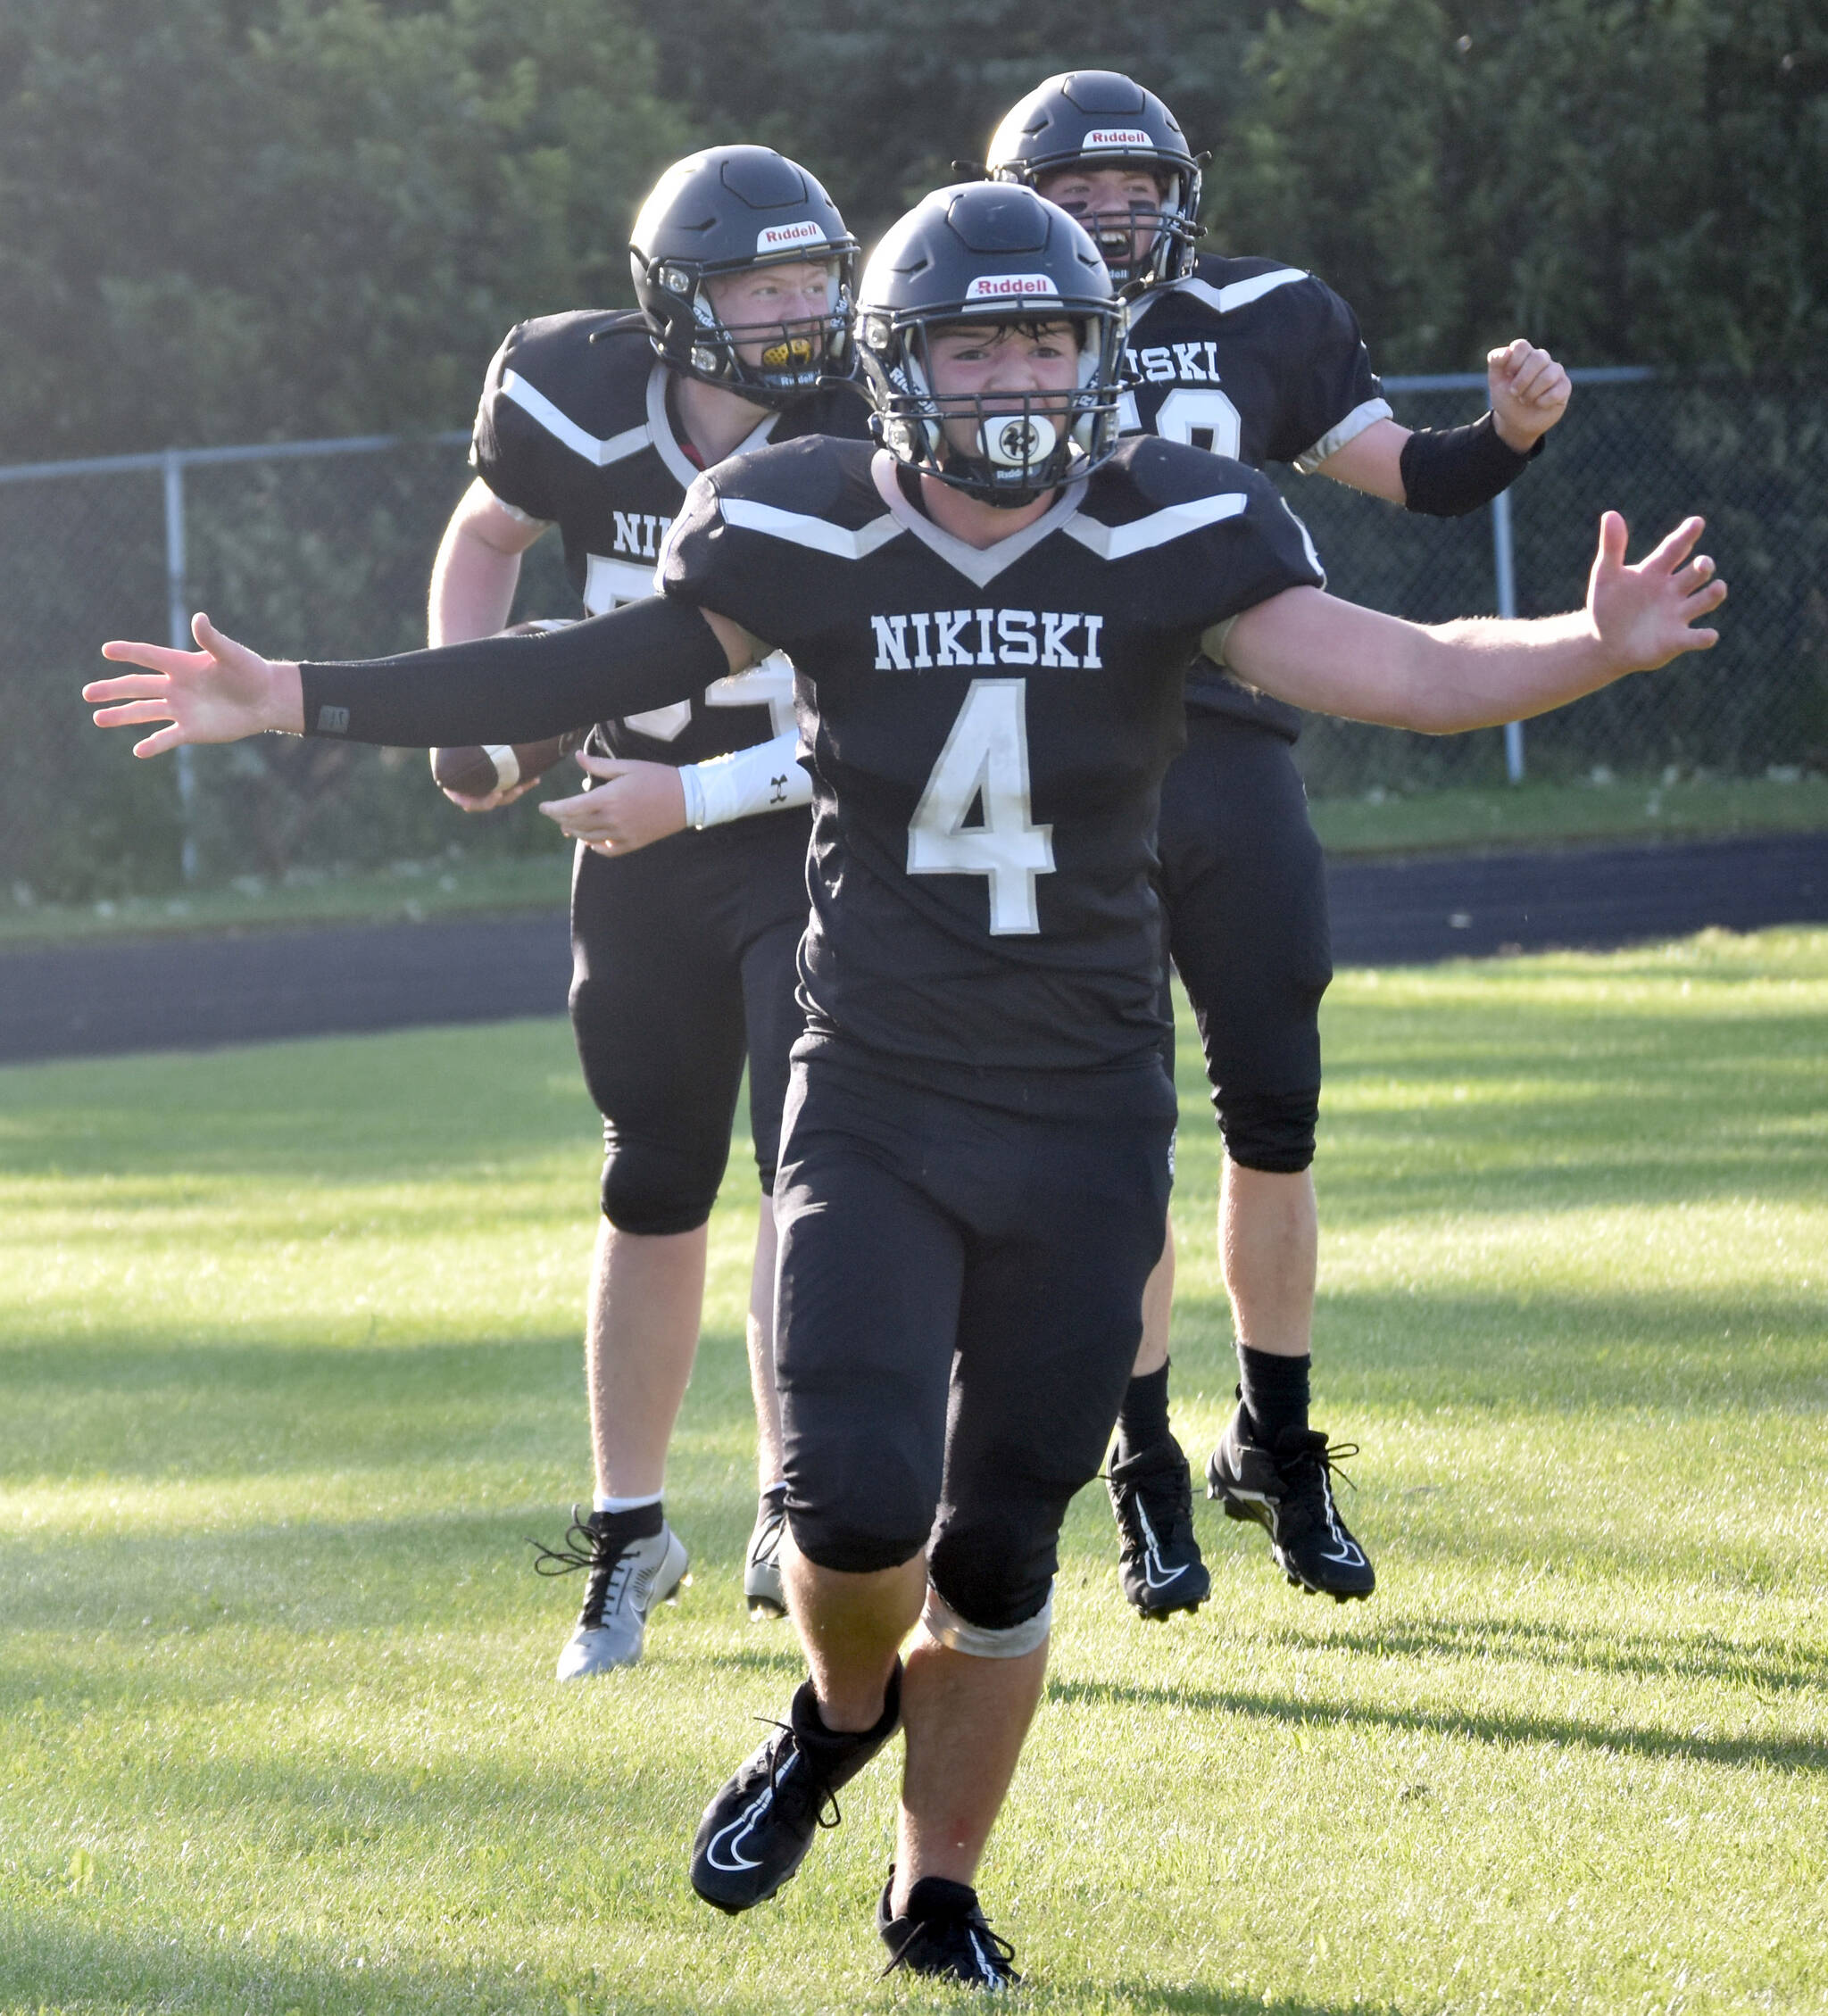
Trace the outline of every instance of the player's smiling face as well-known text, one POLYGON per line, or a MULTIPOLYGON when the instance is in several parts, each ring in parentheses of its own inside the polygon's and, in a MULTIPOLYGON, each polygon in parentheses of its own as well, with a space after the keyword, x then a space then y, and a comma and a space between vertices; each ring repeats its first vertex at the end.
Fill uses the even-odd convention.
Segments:
POLYGON ((1146 261, 1156 236, 1158 213, 1165 196, 1161 185, 1153 172, 1134 166, 1088 168, 1077 165, 1045 172, 1036 178, 1037 193, 1068 212, 1092 233, 1109 265, 1126 272, 1146 261))
POLYGON ((963 323, 937 328, 931 336, 928 363, 932 388, 943 411, 947 399, 970 402, 968 409, 943 420, 946 441, 960 454, 972 459, 983 454, 980 414, 1043 412, 1054 414, 1056 427, 1062 426, 1067 400, 1036 396, 1070 393, 1078 385, 1079 351, 1076 326, 1065 319, 1054 321, 963 323))
POLYGON ((738 359, 753 369, 805 369, 817 362, 824 349, 824 324, 835 303, 836 269, 831 261, 797 261, 724 276, 707 277, 704 293, 723 325, 735 337, 738 359))

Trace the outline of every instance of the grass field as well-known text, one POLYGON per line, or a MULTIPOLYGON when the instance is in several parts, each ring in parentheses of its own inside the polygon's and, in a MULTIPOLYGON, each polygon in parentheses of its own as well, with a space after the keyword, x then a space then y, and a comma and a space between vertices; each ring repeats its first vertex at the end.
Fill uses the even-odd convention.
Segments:
MULTIPOLYGON (((783 1705, 800 1670, 785 1629, 746 1622, 735 1574, 753 1499, 738 1321, 755 1201, 737 1163, 715 1223, 713 1295, 668 1494, 696 1574, 635 1672, 560 1691, 548 1678, 576 1592, 530 1574, 524 1535, 554 1537, 587 1479, 575 1319, 589 1238, 594 1133, 561 1025, 528 1024, 0 1073, 0 2007, 7 2011, 763 2012, 953 2005, 951 1996, 877 1979, 870 1912, 885 1862, 893 1767, 875 1766, 779 1904, 724 1921, 690 1897, 683 1854, 701 1804, 783 1705)), ((1216 1599, 1197 1619, 1144 1628, 1118 1600, 1099 1487, 1071 1515, 1049 1695, 981 1886, 1045 2011, 1685 2012, 1828 2008, 1828 1494, 1822 1479, 1828 1383, 1828 932, 1340 977, 1330 998, 1317 1421, 1363 1445, 1349 1511, 1383 1578, 1371 1604, 1339 1608, 1287 1589, 1254 1534, 1199 1510, 1216 1599)), ((1217 1153, 1192 1069, 1184 1072, 1177 1425, 1202 1456, 1228 1404, 1229 1334, 1206 1229, 1217 1153)))
MULTIPOLYGON (((1671 784, 1623 778, 1566 784, 1532 781, 1517 788, 1454 788, 1319 800, 1312 807, 1315 825, 1330 853, 1347 856, 1616 843, 1637 844, 1766 833, 1828 830, 1828 775, 1794 770, 1774 778, 1684 778, 1671 784)), ((439 917, 564 905, 572 855, 555 835, 551 852, 492 860, 457 854, 370 870, 300 870, 279 881, 251 875, 172 896, 143 896, 79 904, 42 902, 24 884, 0 885, 0 948, 125 935, 139 936, 324 924, 415 922, 439 917)))

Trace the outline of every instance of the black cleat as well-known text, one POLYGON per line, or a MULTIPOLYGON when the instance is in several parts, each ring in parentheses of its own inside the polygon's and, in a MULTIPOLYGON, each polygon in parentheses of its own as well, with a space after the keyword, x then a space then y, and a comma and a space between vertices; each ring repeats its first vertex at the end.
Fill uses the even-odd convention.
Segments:
POLYGON ((785 1484, 780 1484, 760 1495, 757 1519, 746 1550, 743 1589, 752 1622, 782 1618, 787 1614, 779 1550, 786 1533, 785 1484))
POLYGON ((1210 1581, 1192 1528, 1191 1481, 1187 1458, 1171 1436, 1167 1440, 1120 1461, 1113 1448, 1107 1480, 1113 1511, 1123 1543, 1118 1574, 1124 1595, 1146 1620, 1157 1621, 1177 1612, 1195 1613, 1210 1593, 1210 1581))
POLYGON ((1339 1514, 1330 1480, 1341 1458, 1357 1455, 1356 1445, 1329 1445, 1323 1431, 1290 1427, 1283 1430, 1273 1450, 1252 1439, 1241 1404, 1206 1466, 1209 1498, 1221 1501, 1228 1518, 1256 1521, 1269 1531, 1273 1556, 1292 1586, 1332 1596, 1338 1601, 1368 1597, 1375 1587, 1375 1571, 1339 1514))
POLYGON ((973 1887, 938 1877, 923 1878, 912 1887, 904 1915, 893 1918, 891 1902, 894 1871, 893 1866, 877 1906, 877 1929, 892 1954, 884 1975, 903 1968, 913 1973, 991 1991, 1014 1987, 1023 1978, 1012 1968, 1013 1947, 987 1926, 973 1887))
POLYGON ((842 1818, 835 1795, 885 1746, 899 1725, 901 1668, 898 1661, 889 1681, 883 1716, 875 1729, 859 1733, 831 1733, 819 1723, 810 1680, 802 1684, 794 1698, 788 1721, 751 1756, 707 1807, 694 1838, 689 1867, 691 1885, 702 1900, 732 1915, 772 1897, 796 1872, 819 1828, 835 1827, 842 1818))

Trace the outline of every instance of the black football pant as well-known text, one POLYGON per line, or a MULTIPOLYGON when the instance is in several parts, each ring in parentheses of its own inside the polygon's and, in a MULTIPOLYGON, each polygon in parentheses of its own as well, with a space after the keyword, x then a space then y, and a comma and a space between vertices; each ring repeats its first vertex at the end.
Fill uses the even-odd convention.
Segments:
POLYGON ((1190 706, 1187 746, 1164 780, 1159 831, 1160 888, 1168 923, 1170 952, 1195 1012, 1215 1106, 1229 1157, 1243 1166, 1275 1173, 1298 1173, 1313 1161, 1321 1077, 1318 1009, 1333 972, 1322 849, 1309 820, 1305 792, 1285 734, 1190 706))
POLYGON ((1039 1615, 1050 1598, 1059 1527, 1068 1501, 1099 1470, 1140 1339, 1142 1290, 1164 1243, 1173 1121, 1172 1097, 1157 1070, 1134 1074, 1135 1098, 1094 1119, 1020 1116, 889 1078, 852 1052, 828 1049, 794 1064, 775 1205, 781 1241, 776 1319, 777 1370, 784 1421, 788 1518, 796 1546, 815 1564, 850 1573, 886 1570, 926 1549, 932 1588, 957 1616, 981 1632, 1010 1631, 1039 1615))
POLYGON ((658 1235, 692 1231, 708 1220, 724 1174, 746 1050, 749 1064, 751 1126, 763 1191, 773 1186, 791 1049, 803 1020, 795 999, 797 948, 810 909, 804 873, 810 814, 794 809, 677 834, 619 859, 578 847, 573 879, 571 1017, 586 1085, 603 1118, 602 1213, 618 1230, 658 1235))

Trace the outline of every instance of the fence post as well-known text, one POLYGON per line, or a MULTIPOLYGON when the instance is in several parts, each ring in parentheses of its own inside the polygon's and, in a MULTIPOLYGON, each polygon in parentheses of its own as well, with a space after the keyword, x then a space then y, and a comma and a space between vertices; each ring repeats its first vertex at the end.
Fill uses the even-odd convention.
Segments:
MULTIPOLYGON (((188 625, 185 512, 184 459, 180 450, 167 450, 162 456, 168 612, 168 642, 175 651, 194 648, 188 625)), ((195 774, 193 750, 187 744, 177 751, 176 771, 180 817, 180 872, 186 885, 195 883, 198 865, 195 823, 195 774)))
MULTIPOLYGON (((1498 615, 1502 618, 1514 618, 1516 614, 1514 545, 1509 492, 1500 490, 1491 504, 1498 615)), ((1522 783, 1525 776, 1524 729, 1521 721, 1505 724, 1504 737, 1507 778, 1512 785, 1522 783)))
MULTIPOLYGON (((1497 611, 1501 618, 1515 618, 1516 612, 1514 544, 1509 492, 1502 490, 1491 502, 1497 611)), ((1521 722, 1512 721, 1503 726, 1507 779, 1513 785, 1522 783, 1525 776, 1524 729, 1521 722)))

